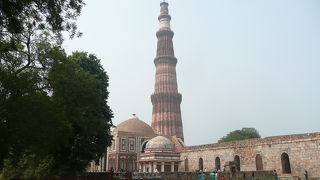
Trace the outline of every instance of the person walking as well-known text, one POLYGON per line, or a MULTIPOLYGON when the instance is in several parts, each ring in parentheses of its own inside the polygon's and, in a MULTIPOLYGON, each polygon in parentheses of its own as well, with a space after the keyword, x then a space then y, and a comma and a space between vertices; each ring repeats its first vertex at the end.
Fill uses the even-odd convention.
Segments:
POLYGON ((211 172, 210 175, 210 180, 216 180, 216 176, 215 172, 211 172))
POLYGON ((198 174, 198 180, 203 180, 203 176, 202 178, 203 174, 201 169, 198 174))
POLYGON ((278 180, 278 178, 276 170, 273 170, 272 175, 274 179, 274 180, 278 180))
POLYGON ((252 172, 251 176, 251 180, 254 180, 254 172, 252 172))
POLYGON ((304 175, 305 176, 305 180, 308 180, 308 171, 306 169, 304 175))

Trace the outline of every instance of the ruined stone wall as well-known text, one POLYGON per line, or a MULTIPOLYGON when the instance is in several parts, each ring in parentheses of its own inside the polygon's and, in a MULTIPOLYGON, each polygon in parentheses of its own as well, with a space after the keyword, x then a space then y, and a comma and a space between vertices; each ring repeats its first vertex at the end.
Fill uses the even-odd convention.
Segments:
POLYGON ((188 167, 190 172, 199 169, 199 159, 203 158, 203 167, 208 171, 215 170, 215 162, 216 156, 220 158, 221 169, 225 163, 229 161, 234 161, 234 158, 237 154, 240 158, 240 171, 251 171, 256 170, 256 156, 259 154, 262 158, 262 165, 263 170, 277 170, 279 175, 286 175, 303 177, 304 171, 307 170, 309 174, 309 177, 320 177, 320 133, 314 133, 310 134, 305 134, 271 137, 239 141, 217 144, 212 144, 196 146, 188 146, 184 148, 181 154, 181 163, 179 168, 180 172, 185 170, 185 160, 188 159, 188 167), (286 153, 289 157, 291 173, 284 174, 281 159, 281 154, 286 153))

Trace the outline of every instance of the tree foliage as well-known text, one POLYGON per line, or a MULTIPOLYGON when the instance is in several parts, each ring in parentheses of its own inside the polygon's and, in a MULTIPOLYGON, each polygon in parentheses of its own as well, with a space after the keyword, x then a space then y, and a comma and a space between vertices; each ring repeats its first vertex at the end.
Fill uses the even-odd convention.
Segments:
POLYGON ((85 170, 90 161, 99 159, 103 154, 106 148, 111 142, 110 127, 112 123, 112 112, 107 104, 108 92, 108 77, 101 65, 100 61, 96 56, 83 52, 76 52, 68 57, 61 47, 62 39, 61 35, 62 31, 69 31, 74 35, 76 28, 74 21, 81 11, 83 4, 82 0, 41 0, 13 1, 5 0, 0 2, 0 146, 0 169, 7 178, 39 179, 77 173, 85 170))
POLYGON ((46 57, 46 66, 39 65, 39 68, 28 67, 18 73, 19 67, 11 72, 9 67, 3 66, 0 72, 7 75, 0 77, 1 87, 0 93, 2 97, 0 119, 1 136, 0 140, 3 146, 1 146, 1 160, 4 167, 4 175, 11 178, 40 178, 61 175, 72 174, 83 171, 92 160, 96 160, 103 156, 107 146, 111 144, 110 126, 112 126, 112 112, 107 104, 108 93, 107 89, 108 85, 108 77, 101 65, 99 60, 96 56, 82 52, 77 52, 68 57, 63 51, 57 47, 46 47, 51 44, 40 43, 47 51, 42 58, 46 57))
POLYGON ((66 118, 60 111, 59 107, 52 103, 49 86, 47 79, 47 75, 53 62, 59 59, 65 55, 60 48, 49 43, 50 39, 47 34, 37 36, 30 32, 30 37, 29 47, 24 46, 24 42, 14 39, 18 48, 5 51, 1 51, 0 62, 0 138, 1 147, 0 148, 0 169, 3 168, 4 159, 12 158, 12 162, 18 162, 18 157, 24 157, 22 154, 26 151, 31 152, 40 156, 44 154, 50 154, 55 152, 61 143, 66 143, 64 138, 70 130, 69 124, 66 118))
POLYGON ((58 169, 55 168, 55 161, 53 156, 51 155, 43 155, 41 156, 38 154, 33 153, 28 150, 27 150, 23 152, 18 156, 14 158, 9 158, 5 160, 5 165, 3 171, 5 172, 5 176, 11 179, 35 179, 54 178, 58 177, 57 174, 59 174, 58 169))
POLYGON ((0 0, 0 22, 1 32, 9 32, 14 34, 21 33, 25 31, 31 26, 35 28, 42 29, 48 29, 53 32, 58 33, 62 31, 69 31, 74 34, 77 27, 75 22, 76 18, 80 15, 82 8, 84 4, 83 0, 0 0))
POLYGON ((87 53, 81 52, 77 52, 70 56, 69 56, 65 63, 54 63, 52 70, 49 74, 49 80, 53 90, 52 99, 61 109, 72 125, 72 135, 69 140, 71 144, 64 148, 63 147, 61 154, 67 155, 62 157, 61 161, 67 165, 71 169, 67 169, 68 172, 75 172, 83 170, 87 166, 90 161, 98 159, 103 156, 107 146, 109 146, 111 142, 110 127, 112 124, 111 119, 113 115, 107 103, 108 91, 107 92, 108 78, 100 63, 100 60, 93 55, 87 55, 87 53))
POLYGON ((218 142, 219 143, 233 141, 249 139, 254 138, 259 138, 261 137, 258 131, 254 128, 243 128, 240 130, 236 130, 229 133, 225 136, 221 138, 218 142))

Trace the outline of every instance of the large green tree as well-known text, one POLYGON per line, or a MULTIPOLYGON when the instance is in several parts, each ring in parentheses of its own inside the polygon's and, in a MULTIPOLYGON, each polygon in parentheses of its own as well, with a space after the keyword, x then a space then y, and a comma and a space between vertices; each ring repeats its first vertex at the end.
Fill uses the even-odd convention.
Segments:
POLYGON ((259 138, 261 137, 258 131, 254 128, 243 128, 240 130, 235 130, 229 133, 225 136, 221 138, 218 142, 219 143, 233 141, 249 139, 254 138, 259 138))
MULTIPOLYGON (((53 153, 60 145, 60 143, 67 143, 63 140, 69 131, 69 124, 67 120, 50 98, 50 92, 49 85, 47 81, 47 75, 53 61, 66 55, 58 47, 54 47, 50 42, 50 37, 47 33, 37 36, 30 33, 30 48, 24 46, 24 42, 13 39, 18 45, 16 49, 10 49, 0 54, 0 121, 0 169, 3 168, 4 159, 11 159, 13 163, 18 161, 20 156, 22 158, 25 151, 32 152, 40 156, 53 153)), ((16 36, 22 38, 23 34, 16 36)))
MULTIPOLYGON (((108 93, 107 89, 108 85, 108 77, 101 64, 99 59, 94 55, 83 52, 75 52, 71 56, 67 57, 63 50, 56 47, 46 47, 51 44, 42 43, 42 48, 52 49, 41 56, 47 58, 45 67, 39 71, 34 71, 34 68, 27 68, 18 74, 28 73, 21 79, 9 79, 4 77, 0 78, 1 86, 4 91, 8 93, 2 105, 3 108, 0 117, 3 120, 0 126, 3 130, 4 137, 11 137, 9 138, 1 138, 1 142, 5 143, 7 147, 2 149, 2 160, 4 160, 4 176, 12 178, 37 178, 50 177, 58 175, 71 175, 85 170, 90 161, 99 159, 103 156, 107 146, 111 143, 110 127, 112 126, 112 112, 107 103, 108 93), (42 78, 32 78, 32 71, 36 77, 39 76, 42 78)), ((8 72, 4 70, 0 72, 8 72)))
POLYGON ((112 113, 107 103, 108 93, 107 89, 108 83, 108 78, 97 57, 79 51, 68 57, 61 47, 62 39, 61 32, 69 31, 71 36, 75 36, 76 30, 75 18, 79 15, 84 4, 82 0, 24 0, 20 1, 0 0, 0 168, 6 177, 15 178, 36 179, 77 173, 84 170, 90 161, 95 160, 102 156, 105 149, 111 142, 110 130, 112 113))
POLYGON ((62 110, 72 125, 72 135, 69 140, 70 144, 62 149, 61 163, 68 165, 67 172, 77 172, 83 170, 91 160, 97 160, 104 155, 107 146, 111 144, 110 128, 112 125, 111 119, 113 115, 107 103, 108 93, 107 89, 108 85, 108 77, 100 63, 100 61, 96 56, 82 52, 75 52, 63 63, 58 62, 54 64, 52 70, 49 74, 49 80, 53 90, 52 99, 62 110))

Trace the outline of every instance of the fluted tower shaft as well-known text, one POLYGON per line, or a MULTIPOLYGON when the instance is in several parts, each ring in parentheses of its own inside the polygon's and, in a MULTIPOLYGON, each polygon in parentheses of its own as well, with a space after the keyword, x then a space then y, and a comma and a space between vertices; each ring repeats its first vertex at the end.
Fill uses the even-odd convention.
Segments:
POLYGON ((174 55, 174 52, 172 39, 174 34, 170 27, 170 23, 171 17, 168 12, 168 3, 163 2, 159 5, 161 6, 160 14, 158 18, 159 22, 159 29, 156 34, 158 39, 157 50, 157 54, 154 63, 156 67, 155 82, 155 91, 151 96, 151 100, 153 105, 152 122, 152 128, 157 134, 162 135, 176 136, 179 138, 184 139, 183 134, 183 127, 182 122, 180 105, 182 100, 182 97, 178 90, 176 72, 176 68, 177 60, 174 55))

